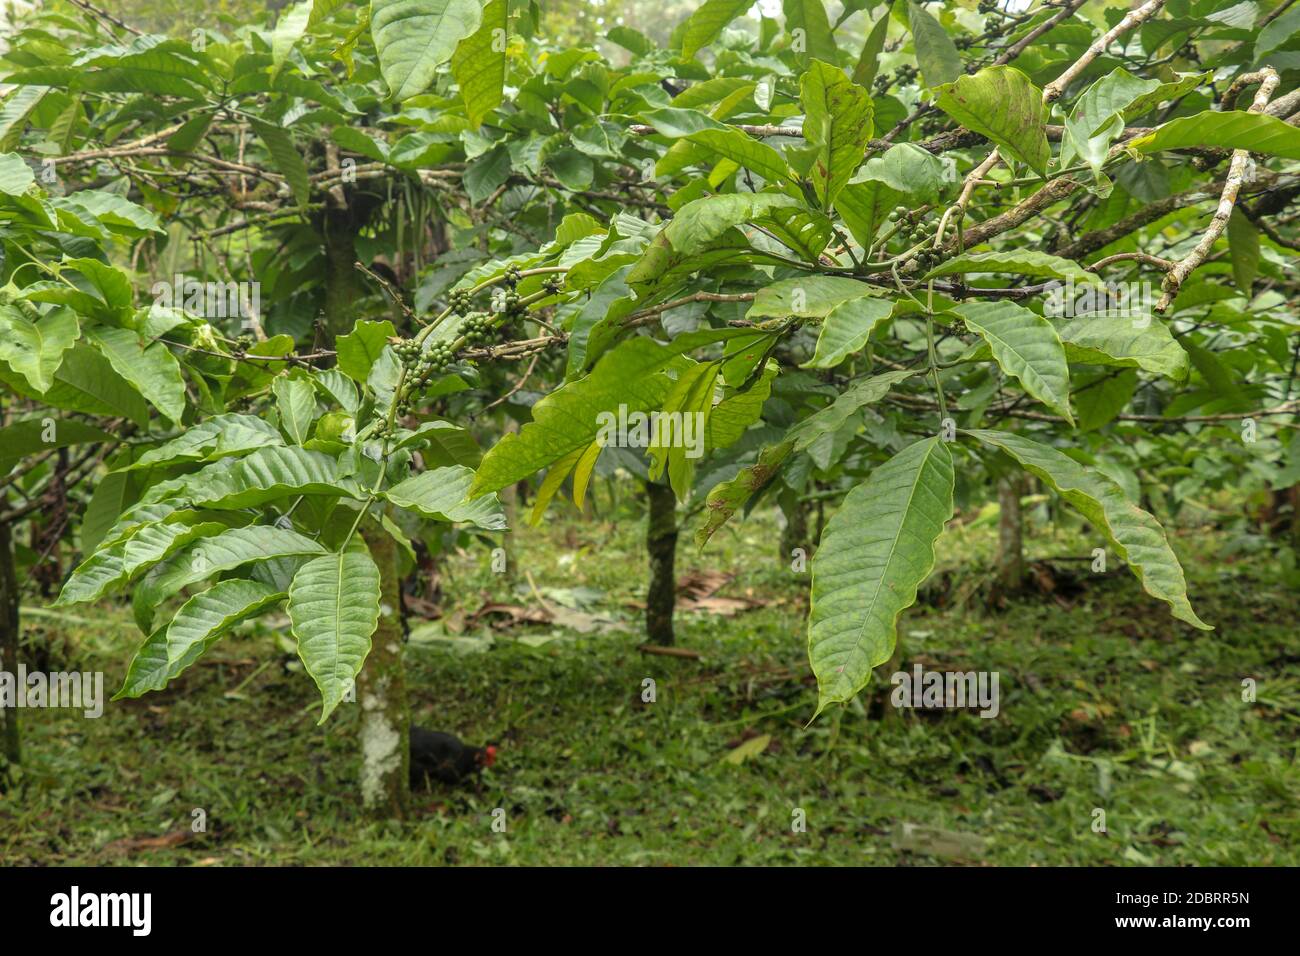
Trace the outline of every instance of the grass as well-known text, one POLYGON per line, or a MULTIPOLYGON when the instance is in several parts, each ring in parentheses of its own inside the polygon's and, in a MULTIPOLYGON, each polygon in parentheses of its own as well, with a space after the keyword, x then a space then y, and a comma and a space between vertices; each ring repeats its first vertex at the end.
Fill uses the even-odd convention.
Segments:
MULTIPOLYGON (((1179 537, 1195 605, 1218 630, 1202 634, 1175 621, 1125 573, 1056 578, 1052 595, 1036 594, 991 614, 979 602, 996 533, 981 521, 944 536, 936 581, 901 621, 902 667, 999 671, 1002 713, 989 721, 969 711, 899 711, 887 705, 887 677, 853 704, 808 723, 817 700, 804 649, 805 580, 776 555, 777 521, 762 512, 721 533, 703 557, 683 536, 678 575, 698 569, 736 574, 722 593, 766 602, 734 617, 679 613, 678 642, 703 654, 699 662, 638 653, 643 519, 631 512, 618 523, 570 520, 556 507, 547 526, 518 535, 519 583, 491 573, 486 549, 458 555, 442 568, 447 621, 415 627, 408 653, 413 709, 419 724, 498 744, 501 756, 480 787, 421 794, 412 820, 370 823, 357 808, 356 713, 348 704, 320 728, 316 691, 272 629, 262 624, 223 641, 166 692, 109 705, 98 721, 67 710, 22 711, 27 759, 19 785, 0 797, 0 861, 9 864, 729 864, 1296 865, 1300 840, 1300 652, 1294 630, 1300 599, 1266 554, 1227 556, 1226 538, 1203 529, 1179 537), (540 600, 598 615, 592 632, 528 624, 497 632, 469 616, 487 599, 535 607, 540 600), (958 850, 900 845, 896 829, 907 822, 978 837, 958 850), (721 759, 758 734, 771 736, 767 749, 738 764, 721 759), (1258 700, 1242 702, 1242 679, 1257 680, 1258 700), (194 810, 206 813, 206 833, 190 833, 194 810), (644 679, 655 680, 656 702, 641 700, 644 679), (505 833, 492 830, 495 809, 504 810, 505 833), (1106 833, 1093 832, 1096 810, 1104 810, 1106 833), (792 830, 796 808, 806 817, 805 833, 792 830)), ((48 669, 103 670, 109 692, 119 685, 136 636, 127 609, 106 605, 75 617, 26 616, 27 659, 45 657, 48 669)), ((1028 546, 1031 556, 1091 553, 1081 528, 1037 523, 1028 546)))

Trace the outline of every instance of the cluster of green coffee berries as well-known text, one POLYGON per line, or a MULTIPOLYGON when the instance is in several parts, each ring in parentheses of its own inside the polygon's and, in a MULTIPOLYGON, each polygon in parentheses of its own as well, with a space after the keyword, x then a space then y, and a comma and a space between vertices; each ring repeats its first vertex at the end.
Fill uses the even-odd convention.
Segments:
POLYGON ((237 337, 234 343, 236 351, 241 352, 245 352, 250 349, 255 345, 255 338, 251 335, 245 334, 237 337))
POLYGON ((521 272, 517 265, 512 264, 505 269, 503 275, 503 279, 506 284, 513 289, 517 285, 521 278, 521 272))
MULTIPOLYGON (((489 345, 496 339, 496 330, 491 316, 484 314, 472 314, 466 318, 460 327, 459 331, 469 345, 489 345)), ((507 311, 511 310, 512 304, 507 295, 507 311)), ((517 307, 517 296, 513 305, 517 307)))
POLYGON ((458 315, 463 316, 468 315, 472 308, 472 297, 469 289, 459 289, 453 291, 450 295, 449 304, 453 312, 458 315))

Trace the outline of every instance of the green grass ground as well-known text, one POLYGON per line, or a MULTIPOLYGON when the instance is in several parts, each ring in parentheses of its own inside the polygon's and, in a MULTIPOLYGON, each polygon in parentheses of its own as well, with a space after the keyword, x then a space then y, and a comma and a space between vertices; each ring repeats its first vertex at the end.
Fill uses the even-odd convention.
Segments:
MULTIPOLYGON (((547 526, 518 535, 518 585, 491 573, 484 548, 447 563, 443 582, 451 624, 418 625, 409 645, 410 684, 418 723, 500 745, 500 758, 481 788, 421 795, 415 817, 401 824, 368 823, 356 807, 356 713, 346 704, 321 728, 315 689, 263 626, 222 642, 167 692, 110 705, 98 721, 60 710, 24 711, 27 761, 20 786, 0 797, 0 861, 9 864, 934 864, 947 856, 900 847, 894 834, 904 821, 977 836, 983 847, 959 851, 958 862, 1025 865, 1174 864, 1294 865, 1300 861, 1300 647, 1295 628, 1300 601, 1267 557, 1226 557, 1224 536, 1202 531, 1179 535, 1195 606, 1218 630, 1202 634, 1174 621, 1124 573, 1055 581, 1055 588, 990 614, 979 604, 995 533, 978 522, 941 539, 939 577, 902 621, 903 667, 999 671, 1002 713, 989 721, 963 711, 897 711, 887 705, 888 683, 807 727, 816 700, 804 649, 805 580, 778 559, 776 519, 762 513, 720 534, 704 557, 683 539, 678 571, 733 572, 721 595, 756 598, 763 606, 736 615, 678 614, 678 642, 704 655, 694 660, 640 654, 635 607, 643 582, 642 519, 570 522, 556 506, 547 526), (465 619, 487 599, 528 607, 573 605, 602 622, 589 633, 525 623, 503 631, 465 619), (723 760, 737 745, 770 734, 768 749, 739 763, 723 760), (189 835, 193 809, 207 814, 207 833, 189 835), (1242 679, 1258 681, 1258 700, 1242 702, 1242 679), (641 702, 646 677, 656 680, 657 702, 641 702), (506 833, 491 829, 495 808, 505 810, 506 833), (796 807, 806 814, 806 832, 791 829, 796 807), (1097 808, 1105 811, 1106 834, 1092 831, 1097 808)), ((126 610, 108 605, 73 617, 27 616, 28 654, 47 653, 51 669, 103 669, 108 692, 119 686, 135 636, 126 610)), ((1080 530, 1046 531, 1044 521, 1031 531, 1030 557, 1091 552, 1080 530)))

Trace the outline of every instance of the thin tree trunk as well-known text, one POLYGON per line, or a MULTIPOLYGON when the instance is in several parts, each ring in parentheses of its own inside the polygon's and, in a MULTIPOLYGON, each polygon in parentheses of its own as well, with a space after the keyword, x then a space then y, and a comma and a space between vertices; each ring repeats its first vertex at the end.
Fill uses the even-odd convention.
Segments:
POLYGON ((362 752, 361 786, 363 806, 368 813, 382 818, 402 818, 409 809, 409 749, 410 717, 405 675, 396 543, 388 534, 376 525, 363 529, 363 535, 381 575, 380 613, 378 627, 372 638, 372 648, 357 679, 357 700, 361 707, 360 739, 362 752))
MULTIPOLYGON (((0 521, 0 671, 13 675, 13 679, 17 681, 19 644, 19 596, 10 525, 0 521)), ((17 767, 21 760, 21 750, 19 728, 19 713, 16 707, 4 708, 4 730, 3 751, 7 767, 17 767)))
POLYGON ((780 507, 786 521, 780 539, 780 561, 788 566, 794 559, 793 551, 797 548, 803 549, 805 561, 809 552, 808 529, 808 517, 809 505, 800 499, 797 492, 791 491, 781 496, 780 507))
POLYGON ((324 306, 325 327, 330 340, 351 331, 355 315, 355 304, 364 292, 354 264, 357 260, 354 224, 348 210, 326 209, 320 221, 326 261, 324 284, 325 297, 324 306))
POLYGON ((650 577, 646 605, 646 630, 648 643, 667 647, 674 644, 673 615, 676 597, 675 570, 675 555, 677 539, 676 498, 669 485, 646 481, 648 504, 647 547, 650 565, 650 577))
POLYGON ((999 541, 997 557, 997 586, 999 594, 1008 595, 1019 592, 1023 585, 1025 570, 1023 554, 1023 518, 1021 506, 1021 497, 1023 489, 1023 478, 1019 475, 1002 477, 998 483, 999 517, 999 541))

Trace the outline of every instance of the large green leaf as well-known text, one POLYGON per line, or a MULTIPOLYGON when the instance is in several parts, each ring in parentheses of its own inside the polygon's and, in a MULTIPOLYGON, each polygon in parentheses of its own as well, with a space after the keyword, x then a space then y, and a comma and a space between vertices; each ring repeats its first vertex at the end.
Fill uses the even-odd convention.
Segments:
POLYGON ((63 360, 64 353, 75 343, 80 331, 77 314, 68 308, 58 308, 32 322, 16 305, 0 304, 0 362, 5 362, 16 372, 24 376, 35 391, 44 392, 50 389, 54 382, 54 376, 63 360))
POLYGON ((235 455, 241 454, 271 445, 283 445, 283 439, 273 425, 260 418, 250 415, 231 413, 213 417, 190 427, 175 438, 145 452, 135 463, 122 470, 132 470, 190 462, 208 462, 235 455))
POLYGON ((450 465, 419 473, 398 483, 384 492, 384 497, 399 507, 410 509, 429 519, 458 523, 463 522, 491 531, 503 531, 507 529, 506 517, 500 503, 495 495, 483 495, 470 500, 465 500, 475 477, 474 469, 460 465, 450 465))
POLYGON ((276 399, 282 427, 287 435, 294 444, 301 445, 306 441, 317 410, 315 389, 306 378, 290 378, 281 376, 276 378, 272 384, 272 391, 276 399))
MULTIPOLYGON (((770 146, 756 140, 740 130, 722 123, 697 110, 670 108, 645 111, 642 116, 662 135, 696 144, 723 158, 728 159, 757 173, 767 181, 792 180, 794 176, 782 155, 770 146)), ((661 174, 665 171, 656 167, 661 174)))
POLYGON ((786 30, 790 34, 792 44, 801 63, 806 64, 812 57, 833 63, 837 58, 837 49, 823 0, 783 0, 783 10, 786 20, 786 30))
POLYGON ((1108 157, 1111 143, 1122 134, 1125 127, 1124 111, 1135 102, 1159 89, 1162 84, 1156 79, 1144 80, 1134 76, 1120 67, 1100 79, 1081 95, 1065 119, 1061 163, 1063 167, 1071 164, 1071 152, 1087 162, 1098 181, 1102 179, 1102 166, 1108 157))
POLYGON ((117 373, 137 388, 142 396, 170 420, 179 423, 187 406, 184 381, 179 364, 166 345, 158 341, 144 346, 136 332, 128 329, 101 326, 87 329, 86 336, 104 355, 117 373))
POLYGON ((890 17, 887 9, 877 20, 868 35, 852 75, 853 81, 869 92, 879 69, 879 58, 884 49, 890 17))
POLYGON ((962 76, 940 90, 936 105, 961 125, 990 139, 1007 155, 1024 162, 1041 175, 1045 174, 1051 153, 1046 134, 1042 93, 1020 70, 1007 66, 987 67, 972 76, 962 76))
POLYGON ((850 355, 858 352, 864 347, 872 331, 880 322, 889 317, 893 310, 892 302, 879 298, 861 297, 845 301, 834 307, 824 319, 813 357, 805 366, 815 368, 833 368, 850 355))
POLYGON ((312 0, 303 0, 281 11, 272 35, 271 46, 272 59, 275 73, 281 69, 307 28, 312 12, 312 0))
MULTIPOLYGON (((43 393, 30 393, 46 405, 71 411, 97 415, 123 416, 143 426, 149 421, 148 405, 137 390, 118 374, 104 357, 91 346, 79 343, 64 353, 63 361, 55 372, 53 385, 43 393)), ((29 386, 25 379, 4 365, 0 365, 0 380, 21 393, 29 386)))
POLYGON ((907 0, 908 20, 913 37, 917 61, 927 86, 934 87, 957 80, 962 74, 961 58, 952 40, 939 22, 918 3, 907 0))
POLYGON ((320 724, 353 689, 355 680, 371 647, 371 636, 379 623, 380 573, 367 550, 348 550, 313 559, 298 569, 289 588, 287 610, 302 662, 321 692, 323 706, 320 724))
POLYGON ((1073 424, 1073 417, 1069 408, 1069 372, 1065 352, 1059 335, 1048 320, 1024 307, 1008 301, 974 301, 957 306, 954 311, 961 315, 969 329, 977 333, 989 346, 995 359, 1004 372, 1016 378, 1030 395, 1042 402, 1073 424))
POLYGON ((228 525, 217 521, 205 521, 190 525, 180 521, 165 521, 144 525, 124 541, 122 569, 127 578, 164 560, 175 552, 201 538, 213 536, 228 530, 228 525))
POLYGON ((707 0, 689 17, 682 36, 682 51, 684 58, 693 58, 699 50, 711 44, 728 24, 752 6, 751 0, 707 0))
POLYGON ((1189 362, 1187 353, 1162 322, 1151 318, 1141 323, 1104 314, 1085 314, 1055 321, 1058 334, 1066 347, 1066 358, 1072 362, 1137 368, 1181 382, 1188 378, 1189 362))
POLYGON ((815 150, 811 174, 813 188, 824 209, 829 210, 864 158, 866 145, 873 133, 873 108, 871 98, 838 68, 814 59, 801 79, 800 98, 805 114, 803 133, 808 145, 815 150))
POLYGON ((698 251, 722 236, 727 230, 739 224, 763 217, 776 208, 802 208, 805 204, 800 200, 780 193, 729 193, 698 199, 687 203, 680 208, 664 229, 664 235, 675 251, 687 253, 698 251))
POLYGON ((780 281, 767 286, 758 292, 747 314, 748 319, 794 316, 808 318, 823 318, 840 304, 863 297, 883 295, 883 289, 854 279, 835 276, 810 276, 780 281))
POLYGON ((114 437, 101 429, 74 419, 57 419, 44 414, 40 417, 18 421, 0 428, 0 477, 6 474, 19 460, 45 451, 82 444, 114 441, 114 437))
MULTIPOLYGON (((184 588, 245 565, 256 564, 278 558, 312 556, 325 553, 326 549, 315 541, 291 529, 258 525, 231 529, 215 536, 205 537, 191 544, 151 570, 134 589, 133 608, 137 623, 145 631, 151 631, 154 614, 161 603, 184 588)), ((98 554, 124 546, 124 542, 98 554)), ((61 593, 59 603, 68 603, 61 593)))
POLYGON ((1218 111, 1210 110, 1190 116, 1178 118, 1162 125, 1153 132, 1129 141, 1126 148, 1145 153, 1194 147, 1211 147, 1227 149, 1239 149, 1300 160, 1300 129, 1272 116, 1241 111, 1218 111))
POLYGON ((1174 617, 1205 630, 1213 629, 1195 614, 1187 598, 1185 579, 1180 564, 1169 546, 1165 533, 1155 518, 1132 502, 1113 479, 1095 470, 1089 470, 1054 448, 1013 433, 975 429, 968 433, 984 443, 1007 452, 1025 468, 1053 488, 1103 534, 1130 568, 1149 594, 1169 604, 1174 617))
POLYGON ((132 659, 124 684, 113 699, 136 698, 151 690, 161 690, 197 660, 214 641, 236 624, 285 599, 287 595, 266 584, 242 579, 232 579, 219 582, 209 589, 194 596, 182 606, 167 627, 158 629, 145 640, 132 659))
POLYGON ((935 543, 953 513, 954 472, 950 452, 941 438, 933 437, 913 444, 875 469, 867 480, 853 489, 827 524, 811 567, 811 591, 808 638, 810 660, 819 685, 818 714, 830 703, 847 701, 869 682, 873 668, 891 658, 896 640, 896 621, 901 612, 915 602, 917 589, 935 565, 935 543))
POLYGON ((364 494, 354 478, 340 476, 337 461, 328 455, 294 446, 266 446, 233 463, 218 461, 185 478, 174 494, 194 504, 214 508, 239 508, 256 507, 286 496, 318 495, 360 498, 364 494))
POLYGON ((961 254, 945 261, 927 274, 925 278, 954 274, 1007 272, 1021 275, 1062 280, 1072 279, 1076 284, 1100 284, 1102 280, 1095 274, 1087 271, 1073 261, 1034 250, 1011 249, 1003 251, 961 254))
POLYGON ((477 129, 486 116, 502 103, 506 74, 506 60, 508 7, 507 0, 487 0, 483 8, 482 20, 477 30, 460 42, 451 60, 453 73, 460 88, 470 124, 477 129))
POLYGON ((431 85, 439 67, 450 59, 460 42, 478 29, 482 16, 481 0, 371 0, 371 29, 381 72, 394 100, 402 101, 425 91, 431 85))
POLYGON ((336 338, 337 368, 358 383, 365 384, 375 363, 390 339, 396 335, 395 327, 389 319, 375 321, 369 320, 358 320, 350 332, 336 338))

